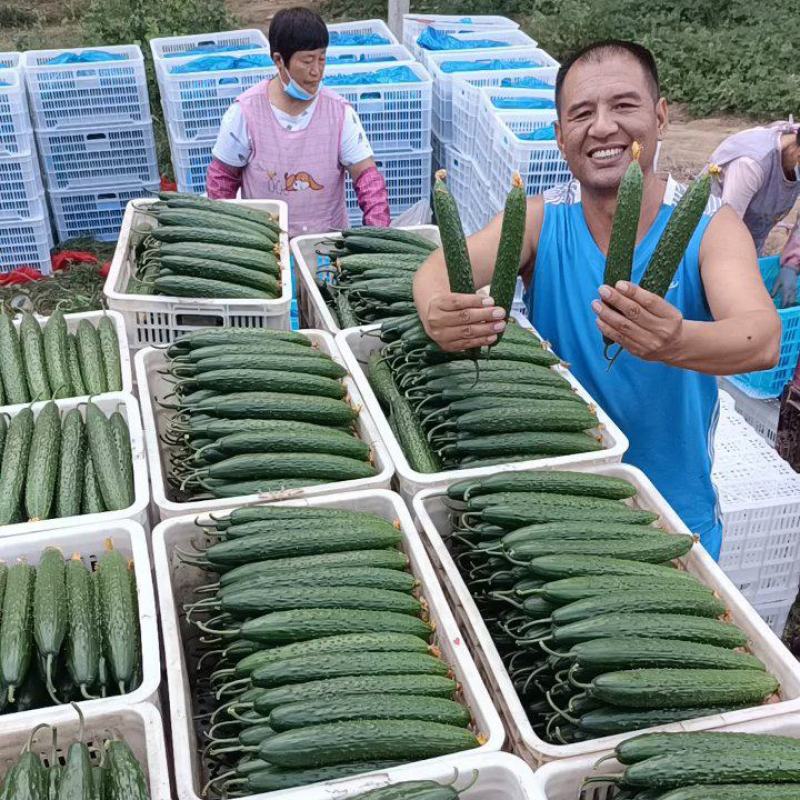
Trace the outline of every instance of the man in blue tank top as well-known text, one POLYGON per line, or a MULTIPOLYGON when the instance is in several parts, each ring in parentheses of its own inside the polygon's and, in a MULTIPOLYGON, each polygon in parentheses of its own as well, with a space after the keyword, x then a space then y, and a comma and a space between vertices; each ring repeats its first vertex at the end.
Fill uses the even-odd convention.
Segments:
MULTIPOLYGON (((644 471, 716 559, 719 555, 722 533, 714 487, 711 480, 712 446, 718 400, 715 376, 771 368, 779 358, 780 322, 760 277, 753 240, 731 208, 709 209, 697 228, 664 299, 637 287, 683 187, 654 173, 654 154, 668 121, 667 103, 660 93, 656 66, 650 51, 630 42, 608 41, 589 46, 561 65, 556 82, 557 142, 576 180, 528 200, 527 228, 520 267, 529 289, 529 312, 534 325, 631 441, 625 460, 644 471), (604 267, 620 181, 631 160, 631 144, 640 142, 644 189, 631 282, 603 285, 604 267), (602 334, 625 348, 610 371, 603 355, 602 334)), ((415 277, 415 302, 428 334, 448 352, 492 344, 504 326, 505 312, 486 296, 451 294, 441 249, 431 256, 415 277)), ((491 283, 502 223, 502 214, 468 240, 476 287, 491 283)))

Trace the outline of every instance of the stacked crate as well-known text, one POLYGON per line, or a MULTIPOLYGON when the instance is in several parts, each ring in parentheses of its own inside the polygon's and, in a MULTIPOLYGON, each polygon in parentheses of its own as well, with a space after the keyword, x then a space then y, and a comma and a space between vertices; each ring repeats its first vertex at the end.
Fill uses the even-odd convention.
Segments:
POLYGON ((27 106, 23 75, 19 67, 19 53, 0 53, 0 272, 8 272, 23 266, 33 267, 46 273, 50 272, 50 251, 52 240, 48 211, 38 165, 34 138, 27 106))
POLYGON ((20 62, 24 73, 40 159, 59 242, 83 235, 106 241, 116 241, 126 205, 131 200, 151 195, 158 190, 159 175, 142 52, 135 44, 89 49, 27 51, 20 62))

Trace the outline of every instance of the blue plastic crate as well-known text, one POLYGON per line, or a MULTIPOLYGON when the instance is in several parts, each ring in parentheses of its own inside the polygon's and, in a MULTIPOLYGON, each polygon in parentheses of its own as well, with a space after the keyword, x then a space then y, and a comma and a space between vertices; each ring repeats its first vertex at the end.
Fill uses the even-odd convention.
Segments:
POLYGON ((41 158, 49 188, 55 190, 75 190, 104 187, 115 187, 136 184, 151 184, 159 181, 158 165, 153 131, 151 123, 133 125, 54 132, 37 131, 37 139, 41 158))
POLYGON ((293 299, 291 303, 290 310, 290 320, 291 330, 299 330, 302 326, 301 327, 299 312, 297 300, 293 299))
MULTIPOLYGON (((797 296, 798 305, 785 309, 778 309, 782 326, 780 356, 778 364, 773 369, 737 375, 728 379, 749 396, 760 399, 779 397, 786 385, 792 380, 800 355, 800 290, 797 296)), ((771 291, 780 270, 780 256, 772 256, 759 259, 759 265, 764 282, 768 290, 771 291)))

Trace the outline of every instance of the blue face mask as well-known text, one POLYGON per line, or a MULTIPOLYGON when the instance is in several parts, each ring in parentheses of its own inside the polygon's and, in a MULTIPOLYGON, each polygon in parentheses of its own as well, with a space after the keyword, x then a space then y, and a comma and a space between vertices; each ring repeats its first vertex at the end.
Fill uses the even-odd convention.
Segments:
POLYGON ((799 182, 800 182, 800 163, 798 163, 795 167, 794 174, 795 172, 795 180, 799 182))
POLYGON ((284 82, 279 73, 279 77, 282 86, 287 95, 292 98, 299 101, 308 101, 312 100, 318 95, 322 86, 322 82, 321 80, 316 92, 312 94, 301 87, 291 76, 286 69, 290 79, 288 84, 284 82))

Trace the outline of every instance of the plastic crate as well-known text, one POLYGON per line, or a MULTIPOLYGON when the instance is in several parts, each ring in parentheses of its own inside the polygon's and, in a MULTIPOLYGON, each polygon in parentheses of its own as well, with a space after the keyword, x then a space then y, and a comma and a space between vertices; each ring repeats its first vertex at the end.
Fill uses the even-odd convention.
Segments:
MULTIPOLYGON (((13 717, 4 716, 2 739, 0 743, 0 774, 4 774, 26 746, 32 730, 38 724, 51 726, 58 731, 57 762, 65 765, 69 745, 80 740, 82 731, 84 741, 90 746, 92 766, 99 765, 102 744, 107 739, 122 738, 129 745, 143 770, 149 791, 150 800, 169 800, 171 795, 162 719, 156 707, 149 703, 139 703, 133 706, 122 706, 109 710, 97 710, 81 709, 84 716, 83 725, 74 709, 67 706, 56 708, 46 708, 26 713, 25 717, 15 721, 13 717)), ((50 730, 40 730, 35 737, 31 750, 49 767, 52 763, 53 745, 50 730)))
MULTIPOLYGON (((296 237, 291 240, 291 247, 293 266, 293 277, 296 287, 296 293, 302 318, 311 327, 335 334, 341 331, 336 319, 326 304, 318 287, 318 281, 325 280, 319 274, 319 270, 329 267, 330 259, 326 256, 318 256, 316 251, 323 240, 327 241, 341 239, 341 233, 329 233, 327 234, 314 234, 296 237)), ((440 245, 438 228, 432 225, 403 227, 398 229, 413 231, 440 245)))
POLYGON ((520 140, 518 134, 541 128, 555 121, 556 115, 554 111, 501 112, 494 115, 495 131, 493 142, 492 170, 490 180, 494 187, 510 187, 514 172, 520 172, 528 196, 538 195, 552 187, 570 180, 572 176, 568 166, 555 140, 541 141, 520 140))
POLYGON ((504 203, 496 200, 488 179, 482 170, 480 165, 477 161, 473 161, 472 178, 469 188, 468 202, 466 215, 473 232, 481 230, 504 208, 504 203))
MULTIPOLYGON (((401 152, 376 153, 374 157, 376 165, 386 181, 391 216, 395 217, 419 201, 429 198, 431 189, 431 157, 432 151, 430 147, 424 150, 409 153, 401 152)), ((349 174, 346 177, 345 201, 348 213, 353 219, 360 220, 362 216, 349 174)))
POLYGON ((205 194, 206 190, 207 171, 213 157, 212 152, 216 139, 205 139, 189 140, 181 139, 177 134, 177 130, 171 123, 168 128, 170 153, 178 191, 196 194, 205 194))
POLYGON ((21 56, 21 53, 17 52, 0 52, 0 69, 14 69, 18 67, 21 56))
POLYGON ((38 146, 48 188, 58 190, 71 190, 106 187, 116 187, 127 184, 151 184, 160 182, 155 141, 152 124, 148 122, 144 124, 52 132, 37 131, 38 146))
POLYGON ((243 54, 255 50, 269 50, 269 41, 260 29, 241 29, 230 31, 155 38, 149 42, 154 63, 160 79, 160 72, 166 61, 168 65, 173 58, 189 55, 196 57, 204 55, 225 54, 238 51, 243 54))
POLYGON ((76 237, 89 236, 100 241, 117 242, 127 204, 131 200, 155 197, 160 189, 160 185, 156 183, 151 185, 113 188, 95 191, 90 189, 75 192, 65 191, 51 191, 48 195, 59 242, 76 237))
MULTIPOLYGON (((538 765, 556 759, 565 759, 613 749, 620 741, 639 735, 642 731, 603 737, 567 745, 556 745, 545 742, 534 731, 486 626, 442 538, 450 529, 449 510, 444 501, 444 487, 419 493, 412 502, 414 512, 457 619, 478 659, 479 667, 504 718, 513 751, 530 763, 538 765)), ((728 609, 731 621, 744 631, 750 642, 749 648, 781 683, 780 698, 777 702, 647 730, 716 730, 730 724, 759 721, 766 723, 768 719, 800 710, 800 664, 759 617, 702 547, 697 544, 679 563, 713 589, 728 609)), ((659 524, 666 530, 678 533, 689 533, 683 522, 641 471, 627 464, 577 465, 579 470, 626 479, 636 487, 637 493, 631 501, 637 506, 659 513, 659 524)))
POLYGON ((426 65, 430 71, 434 80, 433 103, 433 127, 436 134, 448 140, 453 138, 453 113, 452 90, 454 79, 460 78, 474 85, 486 85, 486 81, 494 81, 498 84, 519 70, 526 69, 530 72, 532 68, 527 64, 532 61, 556 71, 559 64, 542 49, 527 47, 516 48, 499 48, 489 51, 467 51, 463 53, 455 51, 432 52, 427 56, 426 65), (441 64, 448 61, 490 62, 496 60, 503 60, 508 66, 502 69, 491 69, 448 73, 442 71, 441 64), (514 64, 525 65, 515 68, 514 64))
POLYGON ((512 47, 537 47, 538 43, 522 30, 515 29, 490 31, 482 30, 465 33, 461 32, 452 35, 466 46, 458 48, 437 50, 424 48, 415 43, 416 56, 424 65, 429 54, 445 52, 457 55, 469 52, 481 51, 487 57, 495 50, 512 47), (498 46, 486 47, 480 44, 484 39, 502 43, 498 46), (478 42, 472 47, 467 46, 471 42, 478 42))
MULTIPOLYGON (((442 486, 456 480, 480 477, 507 470, 516 471, 529 469, 570 468, 574 465, 612 463, 620 462, 628 446, 628 441, 623 433, 565 367, 555 368, 566 378, 584 400, 595 407, 598 417, 598 434, 602 439, 603 449, 594 452, 537 459, 494 466, 465 469, 452 469, 434 473, 421 473, 412 468, 390 426, 385 414, 368 381, 364 367, 371 353, 383 346, 376 333, 378 325, 343 330, 336 337, 337 344, 344 358, 347 367, 353 376, 366 405, 376 423, 396 469, 400 493, 409 503, 415 494, 423 489, 442 486)), ((518 322, 526 327, 532 327, 525 319, 517 318, 518 322)))
POLYGON ((29 51, 23 54, 20 64, 25 76, 35 129, 60 130, 86 126, 97 127, 102 125, 141 124, 150 121, 150 110, 144 62, 140 48, 136 45, 121 45, 98 48, 72 48, 68 50, 47 50, 29 51), (97 49, 125 56, 123 60, 54 65, 47 62, 65 52, 77 53, 97 49))
POLYGON ((373 45, 338 47, 328 47, 327 52, 326 69, 332 70, 339 66, 350 64, 379 63, 383 66, 392 66, 415 61, 414 57, 405 46, 398 44, 390 44, 386 45, 373 45))
POLYGON ((464 34, 474 32, 479 32, 486 35, 499 32, 519 29, 519 24, 504 16, 488 15, 472 15, 466 16, 429 14, 425 15, 413 14, 403 14, 403 43, 419 58, 421 49, 417 43, 417 39, 426 27, 433 27, 445 33, 454 34, 464 34))
POLYGON ((387 23, 380 19, 368 19, 327 24, 328 31, 338 33, 341 35, 355 35, 366 36, 373 34, 387 39, 389 44, 399 44, 398 40, 388 27, 387 23))
MULTIPOLYGON (((130 432, 134 479, 134 501, 129 507, 118 511, 108 511, 95 514, 83 514, 62 518, 24 522, 0 527, 0 544, 6 539, 47 530, 51 535, 55 532, 75 526, 104 526, 109 531, 112 525, 128 520, 149 529, 148 509, 149 505, 149 489, 144 439, 138 402, 131 394, 116 392, 97 396, 93 401, 107 416, 118 410, 126 419, 130 432)), ((55 400, 62 415, 74 408, 78 408, 85 415, 86 397, 55 400)), ((0 412, 12 417, 25 408, 32 408, 34 416, 38 416, 45 403, 41 402, 32 404, 0 406, 0 412)))
MULTIPOLYGON (((412 63, 406 65, 419 78, 417 82, 370 84, 355 86, 336 86, 331 82, 329 88, 349 102, 358 114, 374 153, 393 153, 399 151, 416 151, 429 148, 432 123, 433 81, 423 65, 412 63)), ((378 67, 373 64, 333 65, 326 68, 326 85, 336 74, 347 75, 372 72, 378 67)))
MULTIPOLYGON (((33 153, 33 139, 22 73, 17 69, 0 69, 0 157, 25 155, 33 153)), ((0 54, 0 66, 3 63, 0 54)))
MULTIPOLYGON (((798 304, 784 309, 779 308, 778 312, 782 327, 779 363, 771 369, 734 376, 728 379, 749 396, 760 399, 777 398, 792 378, 800 356, 800 290, 796 299, 798 304)), ((766 288, 771 291, 780 270, 780 256, 759 258, 759 266, 766 288)))
POLYGON ((173 58, 162 64, 159 74, 159 82, 164 113, 175 137, 182 140, 216 139, 222 117, 239 95, 262 81, 273 77, 278 72, 273 64, 232 70, 212 70, 200 72, 174 74, 168 70, 200 58, 197 56, 173 58))
MULTIPOLYGON (((154 517, 163 520, 184 514, 214 511, 239 503, 251 503, 263 499, 282 499, 286 497, 309 497, 347 491, 388 488, 394 471, 392 463, 378 433, 378 429, 363 404, 357 388, 351 378, 345 378, 345 384, 351 404, 360 410, 356 425, 361 439, 371 444, 376 474, 369 478, 321 484, 286 492, 276 492, 269 495, 251 495, 235 499, 225 498, 176 502, 168 497, 166 475, 169 469, 169 457, 158 438, 165 430, 172 413, 154 402, 172 391, 172 386, 160 372, 167 364, 164 351, 148 348, 136 354, 135 361, 136 378, 145 422, 148 457, 153 495, 154 517)), ((330 334, 316 330, 303 330, 317 346, 338 362, 344 364, 330 334)))
MULTIPOLYGON (((204 784, 197 752, 199 741, 192 725, 193 714, 203 711, 193 706, 191 688, 194 681, 198 652, 195 641, 199 633, 186 623, 179 609, 194 596, 194 588, 209 581, 208 573, 181 561, 174 556, 175 548, 187 546, 198 537, 197 521, 208 521, 208 515, 176 517, 158 526, 152 534, 167 663, 175 666, 168 672, 168 680, 178 800, 200 800, 200 787, 204 784)), ((409 557, 411 571, 420 581, 420 595, 425 598, 434 627, 433 640, 452 669, 459 684, 462 698, 471 711, 475 729, 486 737, 486 741, 473 753, 494 753, 502 747, 505 737, 503 727, 467 648, 464 637, 455 624, 411 516, 398 495, 387 491, 357 491, 280 504, 335 508, 368 512, 398 523, 402 536, 401 547, 409 557)), ((348 781, 335 781, 310 789, 279 793, 281 797, 302 793, 306 800, 338 797, 337 788, 347 786, 348 781)), ((447 767, 450 756, 423 761, 426 766, 447 767)), ((236 508, 238 504, 227 501, 226 509, 236 508)), ((394 770, 386 770, 386 776, 392 776, 394 770)))
POLYGON ((46 202, 44 198, 44 191, 34 155, 29 154, 21 156, 0 156, 0 222, 21 221, 45 217, 46 212, 46 202))
POLYGON ((760 603, 754 604, 754 609, 770 629, 780 638, 783 636, 789 614, 797 598, 797 591, 791 595, 784 599, 768 603, 760 603))
MULTIPOLYGON (((604 762, 603 766, 595 769, 597 754, 577 758, 549 763, 534 773, 531 800, 598 800, 611 800, 616 796, 617 788, 611 784, 600 782, 584 786, 586 777, 604 774, 618 774, 625 768, 612 758, 604 762)), ((780 717, 763 719, 750 723, 736 723, 723 726, 717 730, 758 734, 779 735, 800 738, 800 716, 795 713, 780 717)), ((690 722, 677 726, 672 726, 675 731, 694 731, 698 728, 690 722)), ((752 800, 759 800, 755 794, 752 800)))
POLYGON ((448 144, 433 133, 431 137, 432 153, 432 174, 435 175, 435 172, 441 169, 445 168, 445 148, 448 144))
POLYGON ((39 270, 44 274, 50 274, 51 270, 50 250, 52 246, 52 239, 49 220, 46 216, 21 222, 0 222, 0 272, 10 272, 19 267, 29 266, 39 270))
MULTIPOLYGON (((142 236, 142 232, 153 225, 153 218, 145 212, 152 201, 144 200, 136 203, 129 203, 125 213, 118 243, 104 288, 104 294, 108 307, 121 313, 125 320, 129 346, 133 349, 167 345, 183 334, 201 327, 229 326, 240 327, 261 327, 288 330, 290 323, 291 288, 288 238, 285 233, 280 236, 282 279, 282 296, 273 300, 258 300, 182 298, 157 295, 143 295, 129 294, 127 288, 131 275, 131 263, 135 256, 134 251, 142 236)), ((274 200, 230 201, 277 216, 282 230, 288 230, 286 203, 274 200)))
POLYGON ((780 412, 780 398, 762 400, 750 397, 735 384, 727 379, 719 379, 720 388, 731 395, 735 402, 735 410, 774 448, 776 444, 777 432, 780 412))
MULTIPOLYGON (((156 607, 151 575, 151 565, 148 550, 149 537, 140 524, 120 519, 109 523, 102 521, 88 521, 83 523, 76 517, 71 518, 73 527, 58 525, 59 520, 53 520, 27 535, 5 536, 5 528, 0 536, 0 558, 10 565, 22 558, 32 565, 37 565, 45 548, 51 546, 58 548, 67 558, 77 552, 86 565, 93 568, 103 552, 106 540, 111 539, 115 548, 132 561, 136 581, 142 658, 141 683, 137 688, 123 695, 92 700, 79 700, 80 709, 103 711, 143 702, 157 700, 161 675, 161 668, 156 607)), ((44 715, 49 723, 49 716, 64 710, 64 706, 4 715, 3 740, 9 723, 25 720, 32 728, 38 716, 44 715)), ((36 669, 35 662, 30 667, 36 669)))

